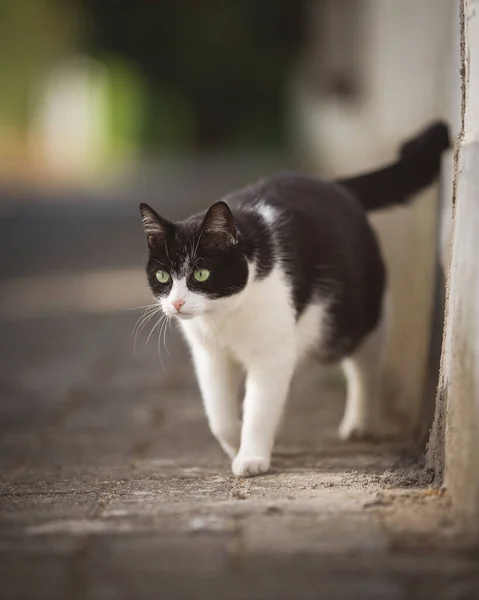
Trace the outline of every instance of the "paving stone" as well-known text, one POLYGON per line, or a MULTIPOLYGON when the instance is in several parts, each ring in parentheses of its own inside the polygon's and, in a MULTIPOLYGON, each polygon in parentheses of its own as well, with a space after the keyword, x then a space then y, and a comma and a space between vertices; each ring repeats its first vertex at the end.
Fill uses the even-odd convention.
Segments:
POLYGON ((80 552, 82 541, 72 538, 48 536, 48 538, 36 536, 18 538, 16 543, 0 541, 0 587, 2 600, 29 600, 35 598, 53 600, 71 598, 74 585, 72 578, 72 567, 76 557, 80 552))

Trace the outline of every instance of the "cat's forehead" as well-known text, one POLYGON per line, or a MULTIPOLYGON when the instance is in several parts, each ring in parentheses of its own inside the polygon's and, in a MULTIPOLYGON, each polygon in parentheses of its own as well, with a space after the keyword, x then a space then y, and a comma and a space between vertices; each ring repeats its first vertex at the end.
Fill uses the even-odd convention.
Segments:
POLYGON ((152 257, 161 262, 170 269, 172 273, 182 276, 192 269, 197 262, 201 261, 201 229, 200 225, 193 222, 180 224, 172 235, 167 236, 163 243, 152 252, 152 257))

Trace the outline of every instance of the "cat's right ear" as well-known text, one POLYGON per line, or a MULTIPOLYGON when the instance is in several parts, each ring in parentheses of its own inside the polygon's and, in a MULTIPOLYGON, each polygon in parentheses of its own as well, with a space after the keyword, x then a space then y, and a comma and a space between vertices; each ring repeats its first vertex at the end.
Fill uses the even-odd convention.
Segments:
POLYGON ((140 209, 144 230, 147 237, 148 245, 151 248, 164 243, 168 226, 171 225, 167 220, 162 218, 158 213, 147 204, 141 202, 140 209))

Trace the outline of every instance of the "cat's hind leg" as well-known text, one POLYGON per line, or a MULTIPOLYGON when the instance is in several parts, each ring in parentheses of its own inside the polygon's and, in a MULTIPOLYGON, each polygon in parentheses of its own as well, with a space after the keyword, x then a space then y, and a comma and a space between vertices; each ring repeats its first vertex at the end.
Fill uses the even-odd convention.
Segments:
POLYGON ((342 366, 347 382, 347 396, 345 412, 339 428, 339 435, 342 440, 372 438, 381 438, 394 436, 400 433, 400 423, 395 423, 386 419, 383 412, 383 402, 381 384, 383 361, 386 343, 388 311, 384 309, 380 321, 375 329, 366 337, 358 348, 349 356, 342 361, 342 366))

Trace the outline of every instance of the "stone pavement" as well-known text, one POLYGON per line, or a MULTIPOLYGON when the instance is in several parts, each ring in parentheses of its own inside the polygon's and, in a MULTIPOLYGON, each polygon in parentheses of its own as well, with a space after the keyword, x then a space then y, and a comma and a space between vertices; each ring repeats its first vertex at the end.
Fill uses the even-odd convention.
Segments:
POLYGON ((322 598, 327 599, 417 599, 465 600, 479 597, 479 556, 456 540, 446 492, 419 486, 422 474, 411 460, 405 445, 342 444, 335 435, 343 404, 343 388, 337 376, 309 366, 296 381, 270 475, 247 480, 232 478, 228 463, 208 431, 187 353, 177 333, 169 332, 159 360, 156 333, 145 346, 148 328, 141 333, 134 354, 132 330, 140 311, 125 310, 149 300, 143 287, 132 298, 132 282, 141 286, 142 240, 136 216, 107 212, 102 216, 67 212, 56 218, 20 216, 0 222, 0 250, 4 250, 0 291, 0 598, 5 599, 251 599, 322 598), (94 286, 94 297, 77 295, 75 279, 94 286), (87 277, 95 267, 103 273, 100 283, 87 277), (124 299, 123 309, 111 302, 112 297, 124 299), (130 270, 123 270, 127 255, 131 257, 130 270), (26 231, 29 236, 28 252, 24 244, 26 231), (114 280, 107 275, 116 268, 114 280))

